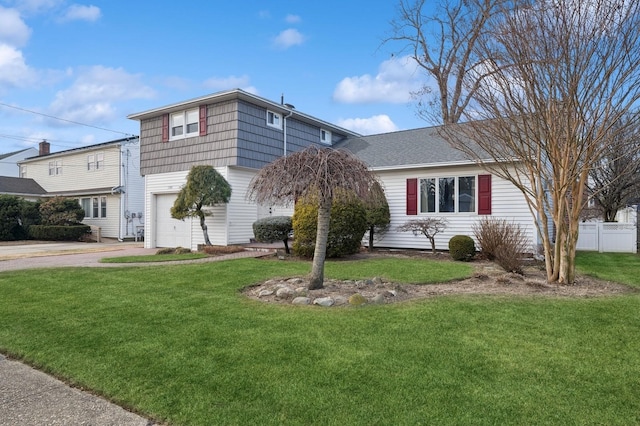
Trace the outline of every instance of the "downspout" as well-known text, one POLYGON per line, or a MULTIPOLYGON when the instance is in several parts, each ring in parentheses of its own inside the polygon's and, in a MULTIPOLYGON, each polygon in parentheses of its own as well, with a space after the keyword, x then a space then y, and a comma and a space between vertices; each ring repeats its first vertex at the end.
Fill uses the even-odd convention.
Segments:
MULTIPOLYGON (((122 219, 124 215, 124 207, 122 197, 122 192, 120 192, 119 197, 119 207, 120 213, 119 211, 118 226, 118 241, 123 242, 124 240, 122 234, 122 219)), ((122 146, 121 144, 119 149, 120 161, 120 166, 119 181, 118 186, 122 188, 122 178, 123 170, 122 170, 124 166, 122 157, 123 153, 122 152, 122 146)))
POLYGON ((290 110, 289 111, 288 115, 284 116, 283 119, 284 135, 283 135, 284 155, 286 158, 287 154, 287 119, 291 117, 294 111, 290 110))

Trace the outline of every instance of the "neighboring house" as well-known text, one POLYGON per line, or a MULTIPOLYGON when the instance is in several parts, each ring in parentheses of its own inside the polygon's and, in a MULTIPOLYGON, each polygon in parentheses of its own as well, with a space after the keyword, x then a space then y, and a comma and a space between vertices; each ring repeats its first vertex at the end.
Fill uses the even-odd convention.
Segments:
POLYGON ((248 243, 253 236, 252 224, 259 218, 270 215, 292 214, 292 207, 260 206, 246 200, 246 192, 249 182, 260 168, 283 155, 301 150, 310 145, 331 146, 346 138, 360 136, 355 133, 299 112, 290 105, 271 101, 238 89, 234 89, 130 115, 127 117, 140 122, 140 171, 145 181, 145 209, 146 223, 145 248, 185 246, 194 249, 205 241, 198 220, 179 221, 171 218, 170 210, 193 165, 213 165, 232 186, 232 195, 229 203, 211 208, 212 216, 207 218, 210 241, 216 245, 248 243))
POLYGON ((452 148, 448 142, 438 134, 438 126, 346 139, 335 147, 349 150, 366 163, 376 173, 383 185, 391 213, 390 231, 376 244, 381 247, 430 249, 430 243, 424 235, 414 235, 410 232, 396 232, 395 228, 409 220, 431 217, 445 218, 448 223, 446 230, 435 237, 436 248, 446 250, 451 237, 458 234, 473 236, 473 225, 484 217, 504 219, 521 226, 526 232, 534 250, 538 240, 534 219, 521 192, 511 183, 485 171, 468 158, 463 152, 452 148))
POLYGON ((46 195, 47 193, 36 181, 32 179, 16 177, 0 176, 0 195, 8 195, 17 196, 29 201, 36 201, 46 195))
POLYGON ((144 183, 139 171, 139 137, 131 137, 98 144, 51 153, 49 143, 45 141, 40 142, 38 155, 19 162, 22 177, 36 181, 46 192, 43 197, 65 196, 78 199, 85 212, 84 224, 100 228, 101 237, 122 239, 143 234, 145 218, 144 211, 144 183))
POLYGON ((22 177, 20 174, 20 169, 18 165, 18 162, 26 158, 34 156, 38 154, 38 150, 34 148, 28 148, 4 154, 0 154, 0 176, 18 177, 22 177))

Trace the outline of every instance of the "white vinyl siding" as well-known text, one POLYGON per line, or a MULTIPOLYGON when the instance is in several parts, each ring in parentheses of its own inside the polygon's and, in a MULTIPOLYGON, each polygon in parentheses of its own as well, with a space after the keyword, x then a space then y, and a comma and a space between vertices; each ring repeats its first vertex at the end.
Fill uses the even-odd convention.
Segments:
POLYGON ((55 159, 50 157, 30 160, 27 165, 29 172, 29 176, 41 185, 46 191, 51 192, 85 190, 96 188, 115 187, 121 184, 120 179, 120 149, 118 145, 107 148, 102 148, 99 153, 76 152, 68 153, 55 159), (97 166, 102 168, 99 174, 94 170, 88 170, 88 155, 94 155, 94 161, 97 157, 100 162, 97 166))
MULTIPOLYGON (((406 180, 411 178, 430 177, 472 176, 487 173, 485 171, 473 166, 460 166, 458 167, 411 169, 393 171, 380 171, 376 172, 381 181, 390 207, 391 219, 390 231, 380 241, 376 241, 376 246, 394 248, 410 248, 427 250, 431 248, 428 239, 422 235, 414 235, 410 232, 396 232, 395 228, 409 220, 419 219, 425 215, 406 215, 406 180)), ((441 213, 429 214, 429 217, 441 217, 447 220, 448 224, 446 229, 443 233, 436 235, 436 248, 440 250, 448 250, 448 241, 455 235, 461 234, 473 237, 472 226, 483 218, 491 217, 502 218, 520 224, 526 231, 533 246, 537 241, 537 234, 534 221, 521 192, 510 183, 492 175, 492 216, 480 216, 475 212, 441 213)))

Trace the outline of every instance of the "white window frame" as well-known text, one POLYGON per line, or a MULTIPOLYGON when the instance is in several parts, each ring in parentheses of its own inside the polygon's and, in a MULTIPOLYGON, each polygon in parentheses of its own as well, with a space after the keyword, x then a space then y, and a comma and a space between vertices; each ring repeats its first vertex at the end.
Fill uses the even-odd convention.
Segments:
POLYGON ((91 171, 95 170, 95 158, 94 154, 90 154, 88 155, 87 156, 87 171, 91 171))
POLYGON ((96 170, 100 170, 104 168, 104 153, 96 153, 95 156, 95 168, 96 170))
POLYGON ((27 176, 27 169, 26 165, 20 165, 19 174, 21 178, 26 178, 27 176))
POLYGON ((267 126, 273 127, 281 130, 282 128, 282 115, 278 113, 268 110, 266 112, 266 122, 267 126))
POLYGON ((98 219, 107 218, 107 205, 108 201, 106 196, 95 196, 91 197, 85 197, 78 200, 79 203, 82 207, 85 213, 85 219, 98 219))
POLYGON ((49 176, 55 176, 62 175, 62 160, 57 160, 53 161, 49 161, 48 165, 49 167, 49 176))
POLYGON ((170 135, 169 140, 183 139, 189 137, 199 136, 199 108, 195 108, 170 114, 169 119, 169 131, 170 135), (178 128, 180 129, 180 133, 174 134, 178 128), (191 127, 192 131, 188 131, 191 127), (194 126, 196 130, 193 130, 194 126))
POLYGON ((332 142, 332 135, 330 131, 320 128, 320 140, 322 143, 329 144, 329 146, 332 142))
POLYGON ((477 214, 478 208, 478 198, 477 193, 478 189, 477 184, 478 180, 477 175, 444 175, 442 176, 430 176, 420 177, 418 180, 418 213, 422 215, 438 214, 439 215, 462 214, 477 214), (473 178, 473 202, 472 211, 460 211, 460 180, 465 178, 473 178), (453 178, 454 191, 453 198, 453 211, 447 211, 441 212, 440 209, 441 203, 440 199, 441 179, 450 179, 453 178), (423 187, 423 180, 433 179, 435 187, 433 211, 426 211, 428 206, 423 206, 423 201, 427 199, 422 195, 423 187))

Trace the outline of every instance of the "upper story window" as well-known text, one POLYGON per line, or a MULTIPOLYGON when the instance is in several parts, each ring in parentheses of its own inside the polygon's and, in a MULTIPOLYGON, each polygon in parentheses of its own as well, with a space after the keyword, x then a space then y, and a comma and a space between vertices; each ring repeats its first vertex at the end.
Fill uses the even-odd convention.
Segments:
POLYGON ((332 140, 331 136, 331 132, 327 131, 328 130, 321 129, 320 132, 320 140, 322 143, 331 144, 332 140))
POLYGON ((94 170, 99 170, 104 168, 104 153, 98 153, 96 154, 89 154, 87 157, 87 170, 91 171, 94 170))
POLYGON ((175 139, 187 137, 198 136, 199 132, 199 110, 198 108, 171 114, 170 117, 170 139, 175 139))
POLYGON ((424 178, 419 180, 420 204, 420 213, 463 213, 476 211, 476 203, 475 176, 468 176, 464 177, 452 177, 424 178))
POLYGON ((21 165, 20 168, 19 172, 19 176, 22 178, 26 178, 27 176, 27 170, 26 165, 21 165))
POLYGON ((48 165, 49 167, 49 175, 52 176, 61 175, 62 173, 62 160, 57 160, 55 161, 50 161, 48 165))
POLYGON ((275 127, 279 129, 282 129, 282 117, 280 114, 267 110, 266 121, 267 125, 273 127, 275 127))

